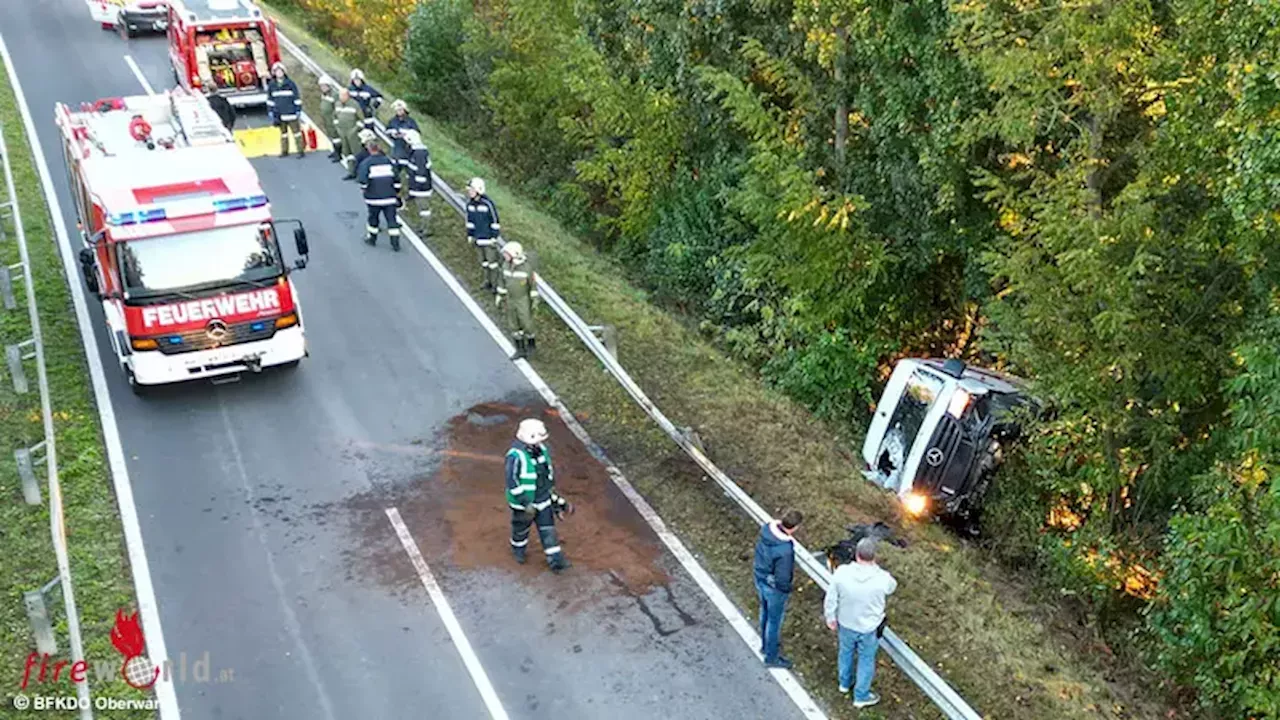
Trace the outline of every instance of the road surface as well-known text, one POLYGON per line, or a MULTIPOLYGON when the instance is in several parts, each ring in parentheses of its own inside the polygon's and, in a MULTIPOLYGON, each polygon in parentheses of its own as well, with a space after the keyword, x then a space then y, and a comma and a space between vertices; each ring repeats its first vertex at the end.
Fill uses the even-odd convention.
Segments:
MULTIPOLYGON (((294 371, 268 372, 230 385, 191 384, 142 399, 131 395, 111 353, 98 306, 91 309, 130 475, 170 658, 206 659, 213 679, 175 683, 183 718, 486 718, 490 711, 384 510, 398 507, 502 705, 512 718, 800 717, 796 707, 628 504, 613 495, 600 472, 557 423, 558 473, 586 499, 564 534, 574 569, 559 578, 543 572, 535 549, 529 565, 518 569, 506 554, 500 456, 515 420, 544 408, 526 380, 418 255, 362 245, 363 209, 356 189, 324 157, 254 159, 277 216, 303 218, 308 228, 313 262, 297 279, 311 355, 294 371)), ((0 3, 0 30, 12 53, 69 228, 76 222, 52 115, 53 104, 144 92, 127 55, 156 92, 173 85, 163 36, 126 40, 93 24, 81 0, 0 3)))

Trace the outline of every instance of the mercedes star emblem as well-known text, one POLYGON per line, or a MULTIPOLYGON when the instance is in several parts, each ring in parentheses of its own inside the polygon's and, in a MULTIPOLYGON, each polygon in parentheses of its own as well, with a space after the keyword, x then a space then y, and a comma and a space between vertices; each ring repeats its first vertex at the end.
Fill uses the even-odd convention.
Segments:
POLYGON ((206 333, 210 340, 217 342, 221 342, 229 333, 229 329, 225 322, 219 319, 213 319, 206 325, 206 333))
POLYGON ((926 454, 926 461, 929 466, 934 467, 941 465, 944 459, 944 454, 940 449, 935 447, 928 450, 926 454))

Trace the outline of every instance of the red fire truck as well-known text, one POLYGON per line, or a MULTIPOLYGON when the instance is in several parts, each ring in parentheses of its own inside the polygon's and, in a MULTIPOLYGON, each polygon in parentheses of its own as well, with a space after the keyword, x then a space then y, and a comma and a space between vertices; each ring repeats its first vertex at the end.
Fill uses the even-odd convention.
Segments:
POLYGON ((267 99, 266 86, 270 79, 269 67, 281 59, 275 22, 266 16, 252 0, 170 0, 167 32, 170 58, 175 80, 178 85, 190 90, 212 87, 237 107, 265 105, 267 99))
POLYGON ((101 301, 112 345, 126 378, 135 393, 148 386, 200 378, 229 381, 270 366, 294 366, 308 353, 291 271, 305 267, 309 248, 301 221, 272 218, 268 201, 254 170, 203 96, 179 88, 162 94, 103 99, 75 110, 59 102, 54 115, 62 135, 68 178, 85 247, 78 253, 88 291, 101 301), (298 259, 290 267, 281 253, 276 226, 291 222, 298 259))

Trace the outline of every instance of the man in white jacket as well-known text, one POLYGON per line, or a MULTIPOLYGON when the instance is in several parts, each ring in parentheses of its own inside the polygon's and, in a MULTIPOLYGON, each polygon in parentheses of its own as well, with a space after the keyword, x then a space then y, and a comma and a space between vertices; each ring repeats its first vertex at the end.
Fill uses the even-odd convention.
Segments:
POLYGON ((844 564, 835 570, 832 583, 825 598, 824 609, 828 628, 838 632, 839 644, 839 674, 840 692, 847 693, 853 683, 853 703, 856 708, 868 707, 879 702, 879 696, 870 691, 875 669, 879 629, 885 618, 885 598, 896 590, 897 582, 891 575, 876 564, 876 540, 864 537, 856 546, 855 562, 844 564), (856 679, 854 684, 854 659, 856 653, 857 658, 856 679))

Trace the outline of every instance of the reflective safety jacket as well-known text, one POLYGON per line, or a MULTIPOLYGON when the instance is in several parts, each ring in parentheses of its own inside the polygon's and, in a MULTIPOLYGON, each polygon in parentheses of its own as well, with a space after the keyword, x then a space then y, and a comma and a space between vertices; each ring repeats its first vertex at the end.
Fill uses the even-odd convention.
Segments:
POLYGON ((408 177, 408 192, 411 197, 422 198, 428 198, 432 196, 431 170, 432 164, 429 151, 425 148, 410 149, 407 161, 408 177))
POLYGON ((512 508, 521 509, 526 505, 531 505, 539 511, 548 507, 559 498, 554 489, 554 473, 549 448, 546 444, 528 445, 516 439, 506 456, 506 500, 512 508))
POLYGON ((358 165, 357 179, 362 188, 366 205, 371 206, 382 206, 397 205, 399 200, 398 196, 400 185, 393 161, 382 153, 372 153, 358 165))
MULTIPOLYGON (((340 100, 335 104, 334 118, 335 126, 339 134, 346 134, 356 130, 363 118, 363 112, 360 105, 353 97, 344 102, 340 100)), ((347 153, 352 149, 348 148, 347 153)))
POLYGON ((466 228, 468 237, 474 239, 476 246, 487 246, 494 245, 500 234, 500 226, 498 214, 494 204, 486 195, 482 194, 467 201, 466 228))
POLYGON ((298 120, 300 111, 300 96, 298 88, 292 79, 286 76, 283 80, 278 80, 273 77, 268 85, 267 92, 268 96, 267 103, 268 111, 272 113, 278 121, 287 122, 298 120))

